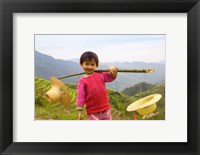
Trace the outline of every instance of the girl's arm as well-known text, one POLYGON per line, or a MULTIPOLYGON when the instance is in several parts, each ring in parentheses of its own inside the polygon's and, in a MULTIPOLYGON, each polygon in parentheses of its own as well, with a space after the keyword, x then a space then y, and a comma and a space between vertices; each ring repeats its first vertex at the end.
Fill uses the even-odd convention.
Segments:
POLYGON ((105 82, 111 82, 116 79, 117 75, 117 70, 119 69, 113 66, 111 66, 108 68, 108 72, 102 72, 101 74, 104 81, 105 82))

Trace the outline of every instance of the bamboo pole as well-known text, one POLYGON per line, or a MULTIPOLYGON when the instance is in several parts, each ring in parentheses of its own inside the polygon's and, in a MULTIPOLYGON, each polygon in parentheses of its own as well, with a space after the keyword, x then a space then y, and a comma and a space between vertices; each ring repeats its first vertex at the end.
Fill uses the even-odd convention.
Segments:
MULTIPOLYGON (((132 73, 150 73, 154 72, 154 69, 118 69, 117 72, 132 73)), ((58 78, 58 79, 62 79, 71 77, 81 75, 86 73, 84 72, 79 72, 81 73, 77 73, 64 76, 58 78)), ((109 70, 95 70, 95 72, 106 72, 109 70)))

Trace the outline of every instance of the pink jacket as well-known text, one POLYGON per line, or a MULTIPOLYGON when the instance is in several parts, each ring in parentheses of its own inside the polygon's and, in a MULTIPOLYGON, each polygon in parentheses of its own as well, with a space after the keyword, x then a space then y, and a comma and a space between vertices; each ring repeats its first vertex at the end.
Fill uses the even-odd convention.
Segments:
POLYGON ((105 82, 110 82, 114 80, 115 78, 107 72, 98 73, 94 72, 91 76, 86 77, 82 77, 78 82, 77 87, 77 101, 76 103, 78 108, 82 108, 86 103, 87 114, 91 114, 103 111, 110 108, 109 102, 107 88, 106 90, 105 82))

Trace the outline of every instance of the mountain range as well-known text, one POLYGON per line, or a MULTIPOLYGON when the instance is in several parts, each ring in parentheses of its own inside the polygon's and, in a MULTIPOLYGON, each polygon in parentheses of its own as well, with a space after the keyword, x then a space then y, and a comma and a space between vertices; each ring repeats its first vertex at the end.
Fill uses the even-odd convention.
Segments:
MULTIPOLYGON (((157 63, 135 62, 119 62, 115 61, 117 62, 100 62, 99 67, 96 69, 106 69, 110 66, 115 66, 119 68, 120 69, 143 69, 152 68, 156 71, 152 73, 118 73, 118 76, 116 80, 110 83, 107 83, 106 86, 110 88, 118 91, 122 91, 128 87, 130 87, 138 83, 143 82, 154 84, 164 83, 165 81, 165 61, 162 61, 162 63, 157 63)), ((68 60, 56 59, 48 55, 43 54, 38 51, 35 51, 35 77, 43 78, 44 79, 49 80, 52 76, 56 77, 60 77, 71 74, 76 73, 83 72, 83 71, 78 61, 79 59, 76 58, 72 60, 68 60)), ((74 76, 76 77, 72 77, 61 80, 65 83, 72 83, 76 84, 78 80, 81 76, 74 76)))

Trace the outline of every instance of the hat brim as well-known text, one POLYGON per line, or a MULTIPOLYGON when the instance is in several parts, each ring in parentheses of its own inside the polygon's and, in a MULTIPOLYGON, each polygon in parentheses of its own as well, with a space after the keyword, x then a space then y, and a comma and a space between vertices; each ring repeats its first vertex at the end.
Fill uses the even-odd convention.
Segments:
POLYGON ((131 111, 136 111, 136 110, 144 108, 153 104, 157 102, 161 99, 162 95, 158 94, 152 94, 154 95, 150 95, 136 101, 129 105, 126 110, 130 112, 131 111))
POLYGON ((52 88, 54 86, 59 87, 61 87, 65 84, 64 83, 55 77, 51 77, 50 80, 52 88))

